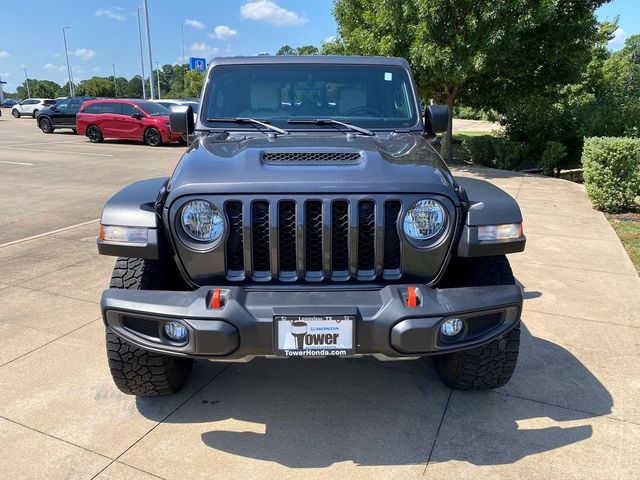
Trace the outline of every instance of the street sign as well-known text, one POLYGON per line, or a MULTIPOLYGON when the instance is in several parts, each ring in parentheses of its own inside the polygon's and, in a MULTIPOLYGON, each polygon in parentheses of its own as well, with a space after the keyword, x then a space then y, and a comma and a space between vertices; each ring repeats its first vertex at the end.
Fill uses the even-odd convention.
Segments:
POLYGON ((189 60, 189 65, 191 70, 204 71, 206 70, 206 59, 204 58, 200 58, 190 57, 189 60))

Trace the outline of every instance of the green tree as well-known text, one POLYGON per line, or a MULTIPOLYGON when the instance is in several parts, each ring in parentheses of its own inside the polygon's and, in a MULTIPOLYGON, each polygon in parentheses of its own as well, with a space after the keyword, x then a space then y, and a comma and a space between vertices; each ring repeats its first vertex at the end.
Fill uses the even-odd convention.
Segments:
POLYGON ((186 83, 186 87, 184 91, 184 97, 195 98, 200 97, 201 92, 204 81, 204 74, 196 70, 191 70, 186 73, 185 77, 186 83))
POLYGON ((29 91, 32 98, 45 98, 52 99, 57 97, 60 87, 57 83, 49 80, 45 80, 29 79, 29 88, 27 90, 26 81, 22 83, 22 85, 18 86, 16 90, 18 97, 24 99, 28 97, 29 91))
POLYGON ((99 77, 95 76, 91 78, 80 82, 76 89, 76 94, 78 95, 102 97, 108 97, 113 96, 114 90, 113 77, 99 77))
MULTIPOLYGON (((500 110, 520 95, 552 86, 557 87, 576 81, 588 60, 596 33, 595 9, 606 0, 505 0, 486 2, 473 0, 335 0, 333 12, 338 25, 338 36, 336 41, 325 44, 322 49, 328 53, 398 56, 407 58, 410 62, 423 99, 434 99, 447 104, 451 111, 457 100, 462 100, 466 105, 500 110)), ((452 122, 449 118, 449 127, 443 138, 442 152, 446 158, 451 158, 451 144, 452 122)))
POLYGON ((283 45, 276 53, 276 55, 316 55, 320 53, 320 49, 312 45, 307 45, 295 48, 288 45, 283 45))

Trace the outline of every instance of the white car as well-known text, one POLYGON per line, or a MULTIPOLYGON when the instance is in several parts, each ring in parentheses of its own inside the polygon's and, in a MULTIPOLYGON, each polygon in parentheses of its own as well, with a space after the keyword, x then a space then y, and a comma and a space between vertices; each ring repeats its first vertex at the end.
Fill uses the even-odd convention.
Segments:
POLYGON ((155 99, 150 101, 157 103, 163 106, 168 109, 170 109, 171 105, 186 105, 191 106, 193 111, 194 117, 194 123, 196 122, 199 110, 199 102, 190 100, 165 99, 155 99))
POLYGON ((23 115, 29 115, 36 119, 38 112, 44 109, 48 108, 52 105, 56 103, 56 101, 52 99, 34 98, 28 98, 21 101, 13 106, 11 112, 15 118, 19 118, 23 115))

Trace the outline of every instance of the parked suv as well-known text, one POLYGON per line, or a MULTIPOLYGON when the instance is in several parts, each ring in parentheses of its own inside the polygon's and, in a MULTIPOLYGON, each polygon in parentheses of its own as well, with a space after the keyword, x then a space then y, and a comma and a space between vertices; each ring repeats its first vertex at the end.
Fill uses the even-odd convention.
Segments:
POLYGON ((92 143, 101 143, 105 138, 124 139, 143 141, 148 145, 155 146, 181 140, 182 136, 171 131, 169 123, 169 110, 162 106, 148 101, 136 100, 108 99, 85 101, 76 117, 76 127, 78 134, 87 136, 92 143))
POLYGON ((437 133, 447 130, 448 107, 429 105, 423 117, 408 63, 400 58, 317 56, 262 57, 213 59, 209 68, 195 128, 189 106, 172 107, 171 122, 174 133, 196 134, 196 140, 184 154, 170 177, 142 180, 129 185, 109 199, 102 211, 98 252, 119 257, 101 302, 109 364, 114 382, 125 393, 146 396, 172 393, 183 387, 195 358, 245 362, 256 357, 347 357, 371 355, 382 361, 433 357, 438 374, 449 387, 464 390, 497 388, 507 383, 514 371, 519 349, 522 296, 505 254, 523 251, 525 243, 519 206, 508 194, 485 180, 454 176, 432 145, 437 133))
POLYGON ((62 128, 69 128, 76 132, 76 116, 79 111, 81 106, 84 101, 95 99, 95 97, 68 97, 57 101, 54 105, 47 109, 40 111, 37 116, 38 127, 45 133, 53 133, 55 129, 62 128))
POLYGON ((39 111, 47 108, 56 103, 56 101, 52 99, 43 99, 29 98, 19 102, 12 107, 11 113, 15 118, 19 118, 23 115, 30 115, 35 119, 39 111))

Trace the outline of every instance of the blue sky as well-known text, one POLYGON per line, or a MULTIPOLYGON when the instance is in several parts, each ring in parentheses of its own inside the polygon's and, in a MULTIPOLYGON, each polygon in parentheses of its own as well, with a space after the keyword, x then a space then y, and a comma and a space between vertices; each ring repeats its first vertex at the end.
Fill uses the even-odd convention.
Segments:
MULTIPOLYGON (((23 66, 27 68, 30 78, 49 79, 61 84, 67 79, 61 27, 70 26, 67 37, 71 63, 76 81, 96 75, 110 75, 115 64, 117 76, 130 77, 140 72, 136 6, 142 4, 142 0, 111 0, 105 1, 65 0, 61 2, 46 0, 3 0, 1 9, 0 46, 0 77, 7 82, 5 91, 13 91, 24 79, 23 66)), ((181 25, 184 21, 185 56, 210 57, 218 55, 252 55, 262 52, 274 53, 282 45, 298 46, 308 44, 318 45, 335 34, 335 24, 331 12, 332 0, 184 0, 177 2, 166 0, 148 0, 154 60, 161 64, 178 62, 182 56, 181 25)), ((626 37, 640 32, 640 0, 614 0, 597 11, 600 19, 620 17, 618 34, 610 47, 616 50, 622 46, 626 37)), ((145 61, 148 65, 145 46, 145 61)))

